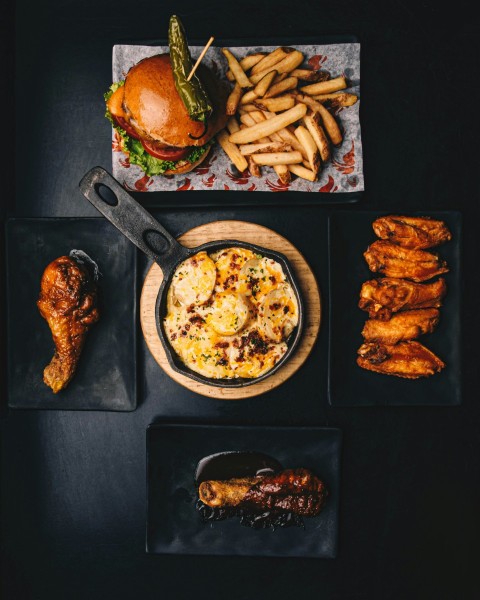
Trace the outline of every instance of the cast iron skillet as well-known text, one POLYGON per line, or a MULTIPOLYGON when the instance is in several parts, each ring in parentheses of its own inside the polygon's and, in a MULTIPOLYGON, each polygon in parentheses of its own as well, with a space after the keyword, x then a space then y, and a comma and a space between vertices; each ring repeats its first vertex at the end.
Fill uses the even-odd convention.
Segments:
POLYGON ((94 167, 82 179, 79 185, 82 192, 86 197, 111 223, 143 252, 161 267, 163 274, 163 281, 159 290, 156 302, 156 322, 158 333, 172 369, 196 381, 219 387, 232 388, 240 388, 257 383, 276 372, 292 355, 299 343, 302 333, 304 321, 304 309, 299 287, 288 260, 283 254, 246 242, 235 240, 223 240, 209 242, 194 248, 186 248, 176 241, 141 205, 135 201, 115 179, 101 167, 94 167), (167 292, 176 269, 181 263, 191 256, 201 251, 210 253, 229 247, 242 247, 273 259, 280 264, 296 296, 299 312, 298 324, 287 340, 288 350, 272 369, 257 378, 212 379, 195 372, 184 365, 170 344, 162 323, 167 313, 167 292))

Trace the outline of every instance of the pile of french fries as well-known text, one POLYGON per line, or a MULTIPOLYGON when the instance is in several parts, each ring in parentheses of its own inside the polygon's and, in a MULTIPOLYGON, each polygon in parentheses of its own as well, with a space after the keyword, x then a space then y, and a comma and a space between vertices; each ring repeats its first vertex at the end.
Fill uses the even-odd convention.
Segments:
POLYGON ((280 47, 267 54, 259 53, 251 54, 239 61, 228 48, 221 49, 230 66, 226 76, 234 85, 227 101, 227 113, 230 117, 224 130, 217 134, 217 140, 240 173, 249 170, 252 176, 261 177, 261 167, 273 167, 283 185, 288 185, 292 179, 292 174, 312 182, 318 180, 322 167, 331 157, 331 147, 342 143, 342 132, 335 118, 326 107, 348 107, 356 103, 357 95, 345 92, 349 84, 343 75, 332 79, 328 73, 301 68, 304 58, 303 53, 293 48, 280 47))

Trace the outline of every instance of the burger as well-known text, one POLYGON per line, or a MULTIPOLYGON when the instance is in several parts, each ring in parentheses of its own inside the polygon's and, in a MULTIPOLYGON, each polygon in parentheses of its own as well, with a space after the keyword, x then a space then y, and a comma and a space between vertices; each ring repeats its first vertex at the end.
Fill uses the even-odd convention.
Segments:
POLYGON ((169 54, 159 54, 142 60, 130 69, 124 81, 114 83, 105 95, 106 107, 106 115, 121 138, 120 147, 129 157, 129 162, 139 166, 148 176, 181 174, 191 171, 206 158, 214 142, 213 136, 225 126, 227 120, 226 111, 227 90, 208 67, 200 64, 197 74, 208 95, 212 106, 212 112, 205 121, 192 120, 176 87, 169 54))

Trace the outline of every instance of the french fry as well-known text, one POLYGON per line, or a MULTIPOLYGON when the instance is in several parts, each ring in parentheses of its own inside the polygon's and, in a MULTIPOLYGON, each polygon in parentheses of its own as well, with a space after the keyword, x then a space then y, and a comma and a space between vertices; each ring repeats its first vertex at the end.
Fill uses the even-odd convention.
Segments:
POLYGON ((313 99, 323 104, 328 103, 332 106, 346 107, 353 106, 357 102, 358 98, 355 94, 346 92, 336 92, 338 93, 324 94, 313 96, 313 99))
POLYGON ((329 73, 325 71, 316 71, 308 69, 294 69, 290 74, 291 76, 296 77, 300 80, 309 82, 314 83, 321 81, 327 81, 330 77, 329 73))
POLYGON ((240 127, 238 122, 234 116, 233 116, 228 119, 226 126, 230 134, 234 133, 237 131, 239 131, 240 127))
POLYGON ((242 110, 245 112, 251 112, 258 111, 258 107, 254 104, 253 103, 249 103, 249 104, 240 105, 242 110))
POLYGON ((258 164, 253 161, 252 157, 249 157, 247 163, 248 161, 248 169, 251 175, 255 177, 261 177, 262 173, 261 168, 258 164))
POLYGON ((240 86, 242 88, 251 88, 252 84, 237 60, 231 52, 226 48, 222 48, 222 52, 226 58, 228 62, 230 69, 234 76, 236 81, 240 86))
POLYGON ((293 70, 300 65, 303 61, 304 55, 300 52, 295 50, 289 54, 283 59, 272 67, 260 72, 250 76, 250 81, 254 84, 258 83, 267 73, 275 69, 280 73, 288 73, 293 70))
POLYGON ((312 113, 314 114, 305 116, 303 120, 315 143, 320 153, 320 157, 323 163, 325 163, 329 160, 331 155, 329 142, 321 124, 321 120, 318 113, 312 113))
POLYGON ((270 86, 278 73, 274 70, 268 73, 258 82, 253 90, 257 97, 264 97, 270 87, 270 86))
MULTIPOLYGON (((226 130, 222 130, 217 134, 216 138, 222 148, 239 171, 242 172, 248 168, 248 164, 246 159, 240 152, 237 146, 233 143, 229 141, 229 135, 226 130)), ((240 131, 235 133, 242 133, 241 129, 240 131)))
POLYGON ((247 156, 252 154, 261 153, 286 152, 293 150, 291 146, 284 142, 276 142, 272 141, 267 143, 252 144, 240 145, 239 149, 242 155, 247 156))
POLYGON ((265 99, 258 99, 254 101, 254 105, 262 110, 266 110, 272 112, 279 112, 287 110, 291 108, 295 105, 295 99, 290 96, 283 96, 279 97, 265 99))
POLYGON ((334 79, 331 79, 326 81, 320 82, 305 86, 302 88, 302 92, 306 94, 313 95, 323 94, 335 92, 344 89, 348 87, 346 79, 343 75, 334 79))
POLYGON ((299 141, 303 146, 307 154, 309 166, 317 179, 321 166, 321 162, 319 150, 313 138, 308 130, 302 124, 295 129, 295 135, 299 141))
POLYGON ((263 97, 264 99, 272 98, 279 95, 288 90, 291 90, 296 88, 298 84, 298 78, 294 77, 287 77, 280 82, 273 84, 263 97))
MULTIPOLYGON (((245 72, 247 71, 265 57, 265 53, 258 53, 252 54, 247 56, 239 61, 241 67, 245 72)), ((226 76, 229 81, 234 82, 235 78, 232 72, 228 69, 226 76)))
MULTIPOLYGON (((256 110, 258 111, 253 111, 249 113, 251 115, 253 123, 251 124, 259 123, 266 120, 266 118, 263 113, 262 111, 256 110)), ((268 136, 260 138, 259 137, 258 143, 269 143, 273 140, 268 136)))
POLYGON ((301 152, 305 159, 308 159, 307 154, 302 144, 298 140, 293 133, 286 128, 284 128, 278 132, 278 136, 285 142, 290 144, 294 149, 301 152))
POLYGON ((255 163, 260 165, 271 166, 280 164, 285 165, 297 164, 302 162, 302 156, 300 152, 296 151, 289 152, 262 153, 250 155, 255 163))
POLYGON ((248 104, 252 102, 258 98, 260 96, 254 91, 256 90, 250 90, 243 94, 240 101, 240 105, 243 105, 248 104))
POLYGON ((302 178, 312 182, 316 180, 315 174, 309 169, 301 165, 289 165, 289 170, 294 174, 302 178))
POLYGON ((298 104, 290 109, 273 117, 246 129, 235 133, 230 136, 230 142, 238 144, 243 144, 255 141, 262 137, 265 137, 280 130, 304 117, 307 111, 306 104, 298 104))
POLYGON ((322 121, 324 127, 331 141, 335 146, 339 145, 342 141, 343 137, 340 129, 335 119, 327 109, 323 105, 319 104, 318 112, 322 121))
POLYGON ((240 119, 241 123, 247 126, 248 127, 250 127, 256 124, 256 121, 251 117, 252 113, 246 113, 243 115, 241 115, 240 119))
POLYGON ((289 169, 287 165, 274 165, 273 167, 279 178, 282 184, 287 185, 291 183, 291 175, 289 169))
POLYGON ((226 105, 226 115, 232 116, 235 114, 242 95, 242 89, 238 83, 236 83, 233 89, 228 97, 226 105))
MULTIPOLYGON (((253 67, 251 70, 251 75, 258 73, 267 69, 273 66, 287 56, 288 52, 283 47, 279 47, 265 56, 258 62, 253 67)), ((289 52, 293 49, 288 48, 289 52)))
POLYGON ((273 83, 275 84, 278 83, 288 77, 290 75, 287 73, 280 73, 276 75, 276 76, 273 83))
POLYGON ((290 93, 295 97, 297 101, 305 104, 310 108, 313 110, 318 110, 320 103, 313 99, 314 98, 308 95, 296 91, 290 93))

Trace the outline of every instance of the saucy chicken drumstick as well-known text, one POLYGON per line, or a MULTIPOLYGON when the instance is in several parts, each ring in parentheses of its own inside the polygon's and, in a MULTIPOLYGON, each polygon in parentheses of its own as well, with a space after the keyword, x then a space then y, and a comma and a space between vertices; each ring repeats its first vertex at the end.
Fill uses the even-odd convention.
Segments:
POLYGON ((393 242, 403 247, 413 249, 425 249, 437 246, 450 240, 452 236, 449 230, 443 221, 433 219, 426 217, 417 217, 395 216, 394 215, 379 218, 373 222, 372 226, 375 233, 379 238, 393 242))
POLYGON ((50 363, 44 370, 44 382, 56 393, 65 388, 72 379, 89 329, 99 318, 99 313, 97 307, 97 293, 96 286, 89 273, 87 268, 68 256, 62 256, 53 261, 46 267, 41 280, 41 290, 37 305, 42 316, 46 319, 51 330, 55 348, 55 353, 50 363))
POLYGON ((357 364, 362 368, 379 373, 397 376, 402 378, 413 379, 430 376, 442 370, 446 365, 434 353, 418 342, 414 341, 408 341, 392 345, 373 342, 365 343, 359 348, 358 353, 357 364))
POLYGON ((280 511, 286 511, 303 516, 316 516, 324 506, 327 495, 327 491, 324 483, 307 469, 301 468, 297 469, 288 469, 281 472, 260 477, 205 481, 199 485, 199 498, 206 505, 212 507, 237 507, 263 511, 267 510, 280 511))
POLYGON ((368 312, 371 319, 386 320, 390 319, 393 313, 407 310, 425 308, 439 308, 442 304, 442 300, 446 293, 446 284, 444 278, 439 278, 436 282, 422 284, 396 278, 381 278, 367 281, 362 285, 360 294, 359 307, 368 312))
POLYGON ((366 261, 371 271, 381 273, 389 277, 398 278, 407 278, 417 282, 421 282, 448 271, 446 263, 434 254, 421 250, 414 250, 401 247, 395 244, 386 241, 378 240, 370 245, 364 255, 366 261))

